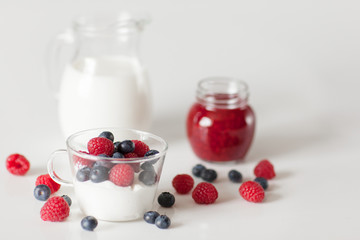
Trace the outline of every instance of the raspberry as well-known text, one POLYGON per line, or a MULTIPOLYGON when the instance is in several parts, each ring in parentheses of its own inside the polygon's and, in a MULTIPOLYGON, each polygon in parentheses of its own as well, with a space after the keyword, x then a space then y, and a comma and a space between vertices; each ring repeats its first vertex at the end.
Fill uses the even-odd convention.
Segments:
POLYGON ((109 179, 112 182, 116 185, 124 187, 129 186, 132 184, 134 177, 134 171, 132 167, 130 165, 126 164, 117 164, 110 170, 109 179))
POLYGON ((266 159, 261 161, 257 164, 257 165, 254 170, 254 173, 256 177, 262 177, 269 180, 270 179, 274 178, 276 176, 273 165, 267 160, 266 159))
POLYGON ((91 139, 90 139, 87 145, 87 146, 89 153, 93 155, 97 155, 104 154, 108 156, 112 156, 114 150, 114 146, 112 141, 106 138, 100 137, 96 137, 91 139))
POLYGON ((68 204, 64 198, 59 196, 55 196, 51 198, 42 206, 40 213, 41 219, 45 221, 58 222, 65 220, 69 215, 70 209, 68 204))
POLYGON ((172 184, 176 191, 180 194, 185 194, 189 192, 190 192, 194 185, 194 181, 192 177, 190 175, 186 174, 178 174, 180 175, 176 175, 172 181, 172 184))
POLYGON ((18 175, 20 176, 25 175, 28 171, 30 167, 30 164, 28 160, 22 155, 15 153, 17 154, 12 154, 6 158, 6 167, 9 172, 14 175, 18 175))
POLYGON ((200 182, 195 188, 192 193, 192 197, 196 203, 201 204, 211 204, 215 202, 215 201, 218 197, 218 193, 215 187, 215 186, 210 183, 206 182, 200 182))
POLYGON ((60 184, 56 183, 50 176, 49 174, 45 174, 37 177, 35 184, 37 186, 41 184, 47 185, 50 189, 52 194, 58 191, 60 187, 60 184))
POLYGON ((252 181, 249 181, 245 182, 240 186, 239 191, 240 195, 246 200, 250 202, 258 203, 263 201, 265 195, 264 190, 260 184, 256 182, 252 181))
POLYGON ((135 148, 134 153, 135 153, 140 157, 144 157, 144 156, 150 149, 148 145, 143 142, 139 140, 133 140, 131 141, 135 144, 135 148))
MULTIPOLYGON (((76 155, 73 155, 73 160, 74 166, 78 169, 84 168, 85 167, 89 167, 91 168, 94 163, 92 160, 87 159, 80 157, 76 155)), ((80 152, 88 154, 88 153, 81 151, 80 152)))

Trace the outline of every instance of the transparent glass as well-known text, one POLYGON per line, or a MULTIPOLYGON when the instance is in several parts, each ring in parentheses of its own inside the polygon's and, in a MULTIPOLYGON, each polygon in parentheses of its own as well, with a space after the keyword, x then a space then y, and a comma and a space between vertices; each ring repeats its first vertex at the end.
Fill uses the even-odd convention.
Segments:
POLYGON ((59 103, 58 108, 60 125, 66 137, 81 130, 99 127, 114 127, 131 128, 143 130, 149 130, 151 123, 151 97, 148 76, 139 56, 140 39, 142 31, 148 21, 147 17, 135 16, 125 13, 114 16, 100 16, 80 17, 74 20, 71 29, 56 38, 49 49, 48 59, 49 79, 57 94, 59 103))
POLYGON ((255 126, 255 115, 252 109, 248 104, 248 99, 249 93, 246 83, 238 79, 223 77, 211 77, 203 80, 199 82, 196 94, 197 100, 191 107, 188 114, 186 126, 187 128, 187 135, 191 146, 194 152, 200 159, 217 162, 224 162, 240 160, 244 159, 251 145, 254 136, 255 126))
MULTIPOLYGON (((93 216, 100 220, 111 221, 128 221, 141 218, 145 212, 152 209, 168 146, 165 140, 158 136, 146 132, 130 129, 108 128, 81 131, 70 136, 67 140, 67 150, 56 150, 50 157, 48 161, 48 171, 53 180, 60 184, 73 186, 76 198, 80 208, 84 214, 93 216), (97 137, 102 131, 109 131, 113 133, 115 141, 130 140, 140 140, 144 142, 152 149, 158 150, 159 153, 148 157, 138 158, 116 158, 96 156, 87 154, 87 142, 92 138, 97 137), (101 182, 95 182, 91 180, 80 181, 76 175, 86 167, 92 169, 97 165, 106 166, 109 170, 109 176, 112 168, 120 164, 130 166, 134 172, 134 177, 131 185, 122 186, 115 183, 109 179, 101 182), (65 161, 69 161, 71 168, 73 179, 69 180, 64 179, 57 175, 54 166, 60 166, 53 164, 57 161, 65 161)), ((116 177, 121 178, 121 173, 116 177)))

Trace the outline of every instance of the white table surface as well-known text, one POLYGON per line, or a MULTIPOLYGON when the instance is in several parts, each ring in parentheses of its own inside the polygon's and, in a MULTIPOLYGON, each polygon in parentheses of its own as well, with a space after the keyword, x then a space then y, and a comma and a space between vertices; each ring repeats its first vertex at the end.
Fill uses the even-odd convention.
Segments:
POLYGON ((105 6, 102 1, 92 1, 87 10, 94 10, 101 6, 105 10, 124 7, 151 12, 154 19, 144 37, 143 52, 151 77, 154 109, 154 123, 151 131, 167 139, 169 146, 158 191, 174 191, 170 182, 177 173, 190 173, 194 164, 201 163, 218 171, 218 178, 214 183, 220 194, 215 204, 204 206, 195 204, 190 195, 180 196, 175 194, 176 202, 173 208, 164 209, 155 204, 154 209, 171 217, 172 225, 168 230, 162 230, 141 220, 121 223, 101 222, 93 233, 85 231, 79 226, 82 216, 71 188, 63 186, 57 195, 68 194, 74 201, 69 218, 63 223, 42 222, 39 212, 43 203, 33 198, 35 177, 46 172, 46 161, 51 152, 65 146, 57 117, 57 104, 44 82, 42 61, 46 44, 54 34, 66 26, 69 18, 81 11, 86 1, 63 1, 56 4, 43 0, 13 2, 5 0, 0 8, 1 41, 0 46, 0 157, 4 163, 0 170, 1 216, 0 220, 1 234, 6 239, 112 239, 214 239, 235 237, 241 239, 360 239, 359 219, 360 207, 359 175, 360 169, 360 70, 360 53, 359 4, 355 1, 305 1, 291 4, 287 1, 276 1, 272 3, 266 1, 246 2, 231 1, 217 2, 199 1, 195 3, 188 1, 176 4, 165 1, 111 1, 105 6), (185 117, 194 98, 196 83, 199 79, 211 75, 227 75, 241 77, 247 81, 251 90, 250 102, 257 115, 256 136, 246 160, 235 164, 213 164, 201 162, 193 153, 185 137, 185 117), (242 172, 245 180, 254 178, 253 169, 257 162, 267 157, 274 165, 278 177, 270 181, 264 202, 259 204, 247 203, 238 193, 239 184, 230 183, 226 173, 233 168, 242 172), (24 155, 31 161, 31 169, 24 177, 10 175, 5 168, 5 158, 15 151, 24 155))

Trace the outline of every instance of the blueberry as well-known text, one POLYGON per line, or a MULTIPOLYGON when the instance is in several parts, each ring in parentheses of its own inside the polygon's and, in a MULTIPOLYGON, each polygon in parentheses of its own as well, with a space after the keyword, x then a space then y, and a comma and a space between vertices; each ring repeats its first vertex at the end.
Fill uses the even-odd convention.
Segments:
POLYGON ((115 152, 112 157, 113 158, 124 158, 124 155, 123 154, 119 152, 115 152))
POLYGON ((254 181, 259 183, 262 187, 265 191, 268 187, 268 183, 267 179, 266 179, 262 177, 258 177, 254 179, 254 181))
POLYGON ((175 202, 175 198, 174 195, 168 192, 164 192, 162 193, 158 196, 158 200, 157 198, 159 204, 163 207, 169 208, 169 207, 173 206, 175 202))
POLYGON ((141 164, 140 168, 144 170, 150 171, 154 171, 154 168, 151 162, 145 162, 141 164))
POLYGON ((144 217, 144 220, 148 223, 154 224, 155 223, 155 219, 160 215, 158 212, 154 211, 149 211, 145 213, 143 219, 144 217))
POLYGON ((147 170, 140 172, 139 176, 139 180, 144 183, 144 184, 149 186, 155 184, 157 180, 157 175, 155 171, 152 171, 147 170))
POLYGON ((105 167, 100 165, 101 166, 96 166, 91 169, 90 176, 90 180, 95 183, 99 183, 104 181, 108 179, 109 177, 109 168, 105 167))
POLYGON ((84 167, 77 171, 76 177, 78 181, 82 182, 86 181, 90 179, 90 175, 91 169, 88 167, 84 167))
POLYGON ((66 195, 62 195, 61 197, 65 199, 64 200, 68 203, 69 207, 72 205, 72 201, 70 197, 66 195))
POLYGON ((242 180, 242 175, 239 171, 235 170, 230 170, 228 174, 228 176, 230 180, 231 181, 235 183, 240 183, 242 180))
POLYGON ((81 221, 81 225, 84 230, 92 231, 97 227, 98 223, 97 219, 95 217, 91 216, 88 216, 84 217, 81 221))
MULTIPOLYGON (((154 155, 159 153, 159 151, 157 150, 152 149, 145 153, 144 157, 150 157, 154 155)), ((151 160, 151 164, 155 164, 159 159, 160 158, 156 158, 153 160, 151 160)))
POLYGON ((116 141, 118 142, 114 142, 114 152, 119 152, 119 147, 121 143, 122 142, 116 141))
POLYGON ((146 157, 149 156, 154 155, 159 153, 159 151, 152 149, 153 150, 148 150, 150 151, 146 152, 144 156, 146 157))
POLYGON ((135 146, 134 142, 133 142, 130 140, 125 140, 121 142, 118 149, 120 150, 118 151, 124 154, 132 152, 135 150, 135 146))
POLYGON ((165 215, 162 215, 158 216, 155 220, 155 224, 158 228, 163 229, 167 229, 171 224, 170 218, 165 215))
POLYGON ((41 201, 45 201, 49 198, 51 194, 51 190, 50 189, 47 185, 41 184, 39 185, 37 185, 34 190, 34 193, 33 193, 36 199, 41 201))
POLYGON ((217 174, 215 170, 211 169, 206 169, 202 171, 201 172, 201 178, 206 181, 208 182, 212 182, 217 178, 217 174))
POLYGON ((113 143, 114 139, 114 136, 111 132, 107 131, 102 132, 99 136, 99 137, 103 137, 108 139, 112 141, 113 143))
POLYGON ((201 164, 197 164, 197 165, 193 167, 192 172, 194 176, 199 177, 201 176, 201 172, 206 169, 205 166, 204 166, 201 164))

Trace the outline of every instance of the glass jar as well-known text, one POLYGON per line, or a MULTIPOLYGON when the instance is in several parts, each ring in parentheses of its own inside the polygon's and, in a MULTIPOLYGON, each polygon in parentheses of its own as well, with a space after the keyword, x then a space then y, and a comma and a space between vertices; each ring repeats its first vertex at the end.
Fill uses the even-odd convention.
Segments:
POLYGON ((198 84, 196 95, 197 101, 191 107, 187 117, 187 135, 194 153, 201 159, 209 161, 224 162, 244 159, 251 145, 254 136, 255 124, 255 116, 253 110, 248 104, 248 86, 242 81, 237 79, 224 77, 214 77, 201 80, 198 84))

